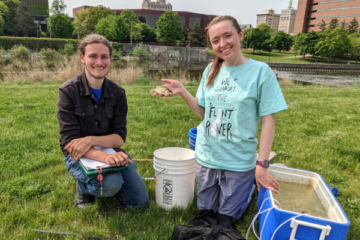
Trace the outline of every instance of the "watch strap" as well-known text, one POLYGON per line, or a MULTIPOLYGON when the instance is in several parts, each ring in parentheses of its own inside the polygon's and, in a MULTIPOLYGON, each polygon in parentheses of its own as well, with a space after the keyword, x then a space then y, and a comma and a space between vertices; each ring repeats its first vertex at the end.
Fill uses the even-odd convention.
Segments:
POLYGON ((259 165, 265 168, 268 168, 269 166, 269 160, 263 159, 265 160, 260 161, 256 161, 256 165, 259 165))

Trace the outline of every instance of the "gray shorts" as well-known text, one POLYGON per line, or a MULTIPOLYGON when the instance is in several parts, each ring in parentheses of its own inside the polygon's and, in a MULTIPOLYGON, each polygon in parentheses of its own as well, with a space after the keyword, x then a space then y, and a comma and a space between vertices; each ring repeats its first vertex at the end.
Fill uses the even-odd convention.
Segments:
POLYGON ((200 210, 212 210, 221 214, 233 217, 235 220, 240 218, 250 202, 255 178, 255 168, 245 172, 239 172, 227 170, 210 169, 197 163, 196 166, 197 190, 197 205, 200 210))

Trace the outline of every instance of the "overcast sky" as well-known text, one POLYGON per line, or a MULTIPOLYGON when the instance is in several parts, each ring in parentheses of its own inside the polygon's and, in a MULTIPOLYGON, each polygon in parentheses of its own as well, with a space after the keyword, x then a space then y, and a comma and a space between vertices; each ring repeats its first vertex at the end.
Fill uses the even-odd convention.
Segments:
MULTIPOLYGON (((260 14, 263 10, 270 9, 274 9, 276 14, 280 14, 282 10, 287 8, 290 0, 166 0, 171 3, 173 7, 173 11, 185 11, 205 14, 220 15, 230 15, 235 17, 240 24, 252 24, 254 28, 256 25, 256 14, 260 14)), ((73 17, 72 9, 78 7, 85 5, 92 6, 102 5, 106 7, 110 7, 112 9, 141 9, 142 0, 75 0, 77 1, 63 0, 67 5, 67 12, 70 17, 73 17)), ((298 0, 293 0, 293 8, 297 9, 298 0)), ((53 0, 49 0, 50 7, 53 0)))

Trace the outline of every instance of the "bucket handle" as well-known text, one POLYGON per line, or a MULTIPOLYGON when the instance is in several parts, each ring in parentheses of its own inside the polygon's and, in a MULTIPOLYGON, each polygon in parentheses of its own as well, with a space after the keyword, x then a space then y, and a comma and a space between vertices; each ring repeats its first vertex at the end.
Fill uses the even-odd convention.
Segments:
POLYGON ((165 166, 163 170, 158 173, 155 177, 155 178, 160 174, 165 171, 166 173, 167 169, 167 166, 165 166))
POLYGON ((299 225, 301 225, 309 227, 316 228, 321 230, 321 234, 319 240, 324 240, 326 235, 327 236, 328 236, 331 230, 331 226, 327 225, 327 226, 315 224, 298 220, 297 220, 294 218, 292 218, 291 222, 290 227, 293 228, 290 236, 290 240, 296 240, 295 237, 298 226, 299 225))

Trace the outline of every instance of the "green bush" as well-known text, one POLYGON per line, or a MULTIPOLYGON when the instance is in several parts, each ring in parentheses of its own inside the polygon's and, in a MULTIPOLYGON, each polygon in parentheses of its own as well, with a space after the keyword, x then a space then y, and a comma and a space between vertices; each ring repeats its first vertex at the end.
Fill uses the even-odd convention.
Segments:
POLYGON ((0 55, 8 54, 7 53, 7 51, 2 48, 0 48, 0 55))
POLYGON ((66 56, 70 56, 74 54, 76 52, 73 45, 69 44, 65 44, 64 47, 63 52, 66 56))
POLYGON ((59 54, 54 50, 52 49, 41 49, 41 51, 37 54, 44 56, 49 57, 53 57, 59 54))
POLYGON ((18 45, 20 46, 13 46, 13 47, 10 52, 15 56, 27 56, 31 54, 29 50, 29 49, 22 45, 18 45))
POLYGON ((123 56, 123 52, 120 50, 114 50, 112 54, 113 57, 119 58, 123 56))
MULTIPOLYGON (((7 50, 11 49, 15 46, 22 45, 30 50, 39 51, 44 48, 47 49, 49 48, 58 51, 62 50, 66 44, 72 45, 76 50, 80 41, 81 40, 73 39, 67 39, 45 38, 41 38, 19 37, 14 37, 0 36, 0 48, 7 50)), ((112 41, 113 48, 118 51, 123 49, 123 45, 119 43, 113 42, 112 41)))
POLYGON ((146 49, 146 47, 142 44, 144 43, 138 43, 134 49, 133 51, 133 55, 137 57, 147 57, 151 56, 151 53, 149 56, 149 54, 146 49))

